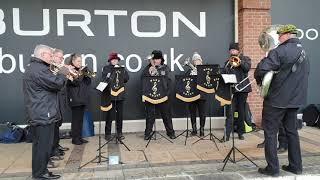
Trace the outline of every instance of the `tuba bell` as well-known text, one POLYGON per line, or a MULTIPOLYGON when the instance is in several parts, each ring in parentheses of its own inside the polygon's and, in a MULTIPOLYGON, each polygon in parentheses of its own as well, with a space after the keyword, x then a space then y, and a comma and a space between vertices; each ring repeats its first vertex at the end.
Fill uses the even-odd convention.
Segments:
MULTIPOLYGON (((276 24, 278 25, 272 25, 264 29, 261 33, 258 40, 260 46, 262 50, 266 52, 266 56, 267 55, 269 51, 275 48, 279 45, 279 36, 277 33, 278 29, 282 27, 284 25, 280 25, 276 24)), ((274 75, 275 73, 276 75, 277 71, 269 71, 264 75, 260 89, 260 96, 264 98, 268 95, 270 85, 274 75)))

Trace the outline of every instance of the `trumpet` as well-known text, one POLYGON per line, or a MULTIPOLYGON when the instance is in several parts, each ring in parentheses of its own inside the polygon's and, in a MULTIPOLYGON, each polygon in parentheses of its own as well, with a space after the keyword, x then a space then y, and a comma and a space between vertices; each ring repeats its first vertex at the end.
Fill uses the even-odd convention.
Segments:
POLYGON ((52 61, 50 64, 49 68, 51 72, 55 75, 57 75, 59 73, 63 74, 67 77, 66 78, 72 81, 77 78, 79 77, 79 75, 77 71, 76 70, 67 68, 64 64, 59 64, 52 61))
POLYGON ((83 76, 81 75, 91 78, 95 78, 96 76, 96 72, 91 71, 87 66, 88 65, 81 67, 78 73, 80 77, 81 76, 83 76))
POLYGON ((152 66, 154 65, 150 66, 149 70, 149 74, 152 76, 159 76, 159 73, 158 68, 160 67, 156 66, 152 66))
POLYGON ((231 56, 228 61, 228 65, 229 63, 232 69, 233 68, 240 66, 241 62, 240 58, 238 57, 240 56, 231 56))
POLYGON ((184 66, 187 66, 191 68, 190 76, 191 75, 197 75, 197 69, 190 61, 190 57, 188 57, 184 62, 184 66))

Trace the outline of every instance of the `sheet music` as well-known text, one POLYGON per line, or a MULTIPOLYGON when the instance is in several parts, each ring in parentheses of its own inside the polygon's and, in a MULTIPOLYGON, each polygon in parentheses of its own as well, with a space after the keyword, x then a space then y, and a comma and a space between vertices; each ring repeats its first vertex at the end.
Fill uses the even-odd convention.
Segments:
POLYGON ((238 82, 237 81, 235 74, 221 74, 223 79, 226 84, 230 83, 234 84, 238 82))
POLYGON ((108 85, 108 83, 104 82, 100 82, 96 88, 98 90, 102 92, 104 91, 104 90, 108 85))

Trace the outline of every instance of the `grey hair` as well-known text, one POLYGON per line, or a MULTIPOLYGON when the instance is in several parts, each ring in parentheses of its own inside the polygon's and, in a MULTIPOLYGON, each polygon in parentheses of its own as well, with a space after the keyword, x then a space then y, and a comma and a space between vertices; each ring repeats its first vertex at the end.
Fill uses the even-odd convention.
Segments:
POLYGON ((58 53, 62 53, 63 55, 63 50, 55 48, 54 50, 53 48, 53 54, 58 53))
POLYGON ((36 46, 34 50, 34 56, 38 58, 41 58, 41 54, 45 51, 48 51, 53 52, 53 49, 49 46, 41 44, 40 44, 36 46))

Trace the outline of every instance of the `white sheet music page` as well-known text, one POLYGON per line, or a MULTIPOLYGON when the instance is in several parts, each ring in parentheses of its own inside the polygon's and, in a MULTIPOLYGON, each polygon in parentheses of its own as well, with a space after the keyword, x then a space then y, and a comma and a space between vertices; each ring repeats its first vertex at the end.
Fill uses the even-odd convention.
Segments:
POLYGON ((104 82, 100 82, 96 88, 98 90, 102 92, 104 91, 104 90, 108 85, 108 83, 104 82))
POLYGON ((221 74, 223 79, 226 84, 231 83, 235 84, 236 82, 237 84, 237 80, 235 74, 221 74))

